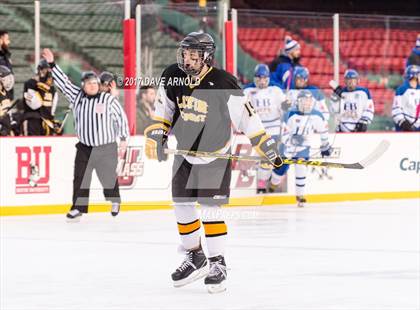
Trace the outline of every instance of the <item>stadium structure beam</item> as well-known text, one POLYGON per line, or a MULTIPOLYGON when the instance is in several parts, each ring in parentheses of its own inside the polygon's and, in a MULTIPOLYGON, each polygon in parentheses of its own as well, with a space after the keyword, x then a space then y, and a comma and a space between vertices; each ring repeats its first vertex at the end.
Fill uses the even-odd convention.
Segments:
POLYGON ((224 26, 225 38, 225 70, 230 73, 234 75, 234 55, 233 40, 234 42, 233 33, 233 25, 232 21, 226 21, 224 26))
POLYGON ((35 57, 34 62, 35 68, 36 68, 40 60, 40 2, 39 0, 35 0, 34 3, 34 51, 35 57))
MULTIPOLYGON (((141 5, 137 3, 136 10, 136 71, 137 81, 140 81, 141 71, 141 5)), ((136 92, 138 95, 140 88, 140 83, 137 83, 136 92)))
POLYGON ((226 25, 225 27, 227 20, 228 22, 228 5, 226 1, 222 1, 222 21, 223 19, 222 28, 222 32, 223 52, 222 56, 223 62, 223 69, 226 70, 226 30, 225 32, 226 25))
POLYGON ((238 76, 237 73, 237 62, 238 54, 237 50, 238 42, 238 26, 237 11, 236 9, 232 9, 231 12, 231 18, 233 26, 233 54, 234 58, 233 63, 233 74, 236 78, 238 76))
POLYGON ((339 14, 334 14, 333 17, 333 51, 334 71, 334 79, 338 84, 340 83, 339 74, 340 65, 339 48, 339 14))
POLYGON ((130 135, 135 135, 136 131, 136 86, 137 82, 136 77, 136 22, 131 16, 131 0, 125 0, 125 19, 123 22, 123 43, 124 65, 124 77, 123 81, 125 110, 127 116, 130 133, 130 135))

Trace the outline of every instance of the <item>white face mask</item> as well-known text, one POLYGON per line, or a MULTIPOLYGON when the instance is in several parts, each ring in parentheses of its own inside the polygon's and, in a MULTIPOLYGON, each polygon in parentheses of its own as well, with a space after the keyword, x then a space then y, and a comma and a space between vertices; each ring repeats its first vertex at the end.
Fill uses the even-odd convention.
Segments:
POLYGON ((6 91, 10 91, 13 87, 15 82, 14 75, 12 74, 10 74, 5 77, 1 78, 0 79, 0 80, 2 84, 6 91))

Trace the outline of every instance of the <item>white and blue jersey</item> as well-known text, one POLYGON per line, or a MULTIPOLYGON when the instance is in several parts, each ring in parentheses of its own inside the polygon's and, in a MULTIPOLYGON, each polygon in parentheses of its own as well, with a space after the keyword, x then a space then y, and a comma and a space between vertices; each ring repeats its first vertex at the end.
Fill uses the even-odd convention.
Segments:
POLYGON ((285 115, 282 130, 282 139, 284 147, 284 155, 289 158, 304 157, 304 158, 309 157, 309 152, 311 145, 311 136, 314 134, 319 134, 321 139, 321 147, 329 145, 328 138, 328 123, 323 115, 320 111, 313 109, 311 113, 305 114, 296 109, 292 109, 285 115))
POLYGON ((250 99, 252 104, 254 108, 261 120, 266 132, 272 136, 277 136, 280 134, 281 122, 282 122, 283 112, 281 108, 281 104, 286 98, 282 90, 277 86, 269 86, 265 88, 259 88, 255 87, 248 87, 244 89, 244 94, 250 99))
POLYGON ((332 108, 338 117, 338 122, 336 131, 346 132, 350 132, 354 131, 355 127, 358 122, 362 122, 369 124, 372 122, 374 114, 374 104, 368 89, 363 87, 357 87, 353 90, 349 90, 346 86, 342 94, 342 99, 336 101, 332 101, 332 108))
POLYGON ((324 118, 328 121, 329 117, 329 112, 328 108, 326 104, 325 97, 321 90, 317 87, 315 86, 309 85, 305 87, 298 89, 294 88, 289 90, 288 96, 292 103, 292 108, 298 109, 297 108, 297 98, 300 91, 305 90, 309 90, 312 94, 314 98, 315 102, 314 109, 319 111, 323 114, 324 118))
POLYGON ((417 88, 412 88, 406 80, 396 91, 393 104, 392 111, 392 115, 394 123, 398 125, 403 121, 406 120, 411 123, 412 123, 415 128, 420 129, 420 85, 417 85, 417 88))

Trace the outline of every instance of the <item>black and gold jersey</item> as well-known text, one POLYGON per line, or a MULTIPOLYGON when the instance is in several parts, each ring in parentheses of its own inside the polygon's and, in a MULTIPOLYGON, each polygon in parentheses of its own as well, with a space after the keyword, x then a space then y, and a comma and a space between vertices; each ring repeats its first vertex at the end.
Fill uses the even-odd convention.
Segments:
POLYGON ((177 149, 187 150, 225 153, 229 150, 232 137, 232 126, 237 130, 243 132, 250 138, 265 131, 262 124, 249 101, 239 86, 235 77, 223 70, 211 67, 200 80, 195 80, 184 73, 177 64, 173 64, 164 70, 162 75, 155 105, 156 109, 154 119, 167 124, 171 126, 171 131, 175 136, 178 144, 177 149))
POLYGON ((4 116, 8 112, 12 105, 13 104, 8 95, 7 93, 8 92, 3 89, 4 90, 0 90, 0 117, 4 116))
POLYGON ((11 125, 10 118, 7 112, 8 112, 12 105, 12 103, 8 96, 6 91, 4 90, 0 90, 0 136, 6 136, 10 135, 11 131, 11 125))
POLYGON ((24 87, 24 94, 29 92, 34 99, 32 100, 33 104, 29 104, 28 100, 24 101, 28 104, 25 105, 25 112, 32 112, 34 111, 39 112, 40 116, 43 118, 51 119, 54 112, 57 98, 55 97, 57 96, 55 87, 52 84, 52 78, 50 78, 44 82, 39 81, 37 78, 32 78, 25 82, 24 87), (36 104, 36 102, 40 104, 36 104))

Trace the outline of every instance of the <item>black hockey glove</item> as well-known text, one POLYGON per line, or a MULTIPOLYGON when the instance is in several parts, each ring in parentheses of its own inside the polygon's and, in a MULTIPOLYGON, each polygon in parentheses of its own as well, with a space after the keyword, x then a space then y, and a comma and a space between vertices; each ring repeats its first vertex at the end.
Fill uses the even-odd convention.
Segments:
POLYGON ((271 137, 265 133, 251 139, 251 143, 255 148, 258 154, 266 159, 270 164, 276 168, 283 165, 283 161, 280 155, 276 141, 271 137))
POLYGON ((414 127, 413 126, 408 120, 405 119, 399 123, 400 128, 404 131, 414 131, 414 127))
POLYGON ((53 120, 53 128, 54 132, 58 135, 62 135, 62 129, 61 127, 62 123, 58 120, 53 120))
POLYGON ((330 100, 335 103, 339 101, 340 99, 340 97, 338 96, 333 92, 330 97, 330 100))
POLYGON ((168 155, 164 153, 164 150, 167 146, 169 127, 162 123, 156 123, 151 125, 145 129, 144 134, 146 138, 145 149, 145 153, 147 158, 152 159, 156 159, 159 161, 167 161, 168 155))
POLYGON ((359 121, 356 125, 354 131, 355 132, 366 132, 367 130, 367 123, 362 121, 359 121))
POLYGON ((335 89, 333 90, 336 95, 341 98, 343 96, 341 96, 344 90, 343 87, 339 86, 335 87, 337 88, 333 88, 335 89))
POLYGON ((320 151, 321 149, 321 156, 324 157, 329 157, 331 155, 332 149, 328 142, 326 145, 321 146, 320 151))

